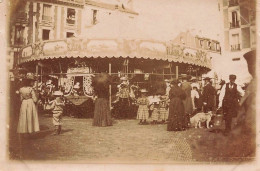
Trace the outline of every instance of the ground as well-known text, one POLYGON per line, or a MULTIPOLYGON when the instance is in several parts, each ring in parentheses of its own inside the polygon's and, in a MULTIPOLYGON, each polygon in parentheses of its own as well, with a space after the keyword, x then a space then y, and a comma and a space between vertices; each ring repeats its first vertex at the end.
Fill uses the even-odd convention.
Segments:
MULTIPOLYGON (((58 136, 51 135, 53 131, 52 118, 47 115, 42 115, 40 118, 41 132, 35 135, 30 139, 19 139, 19 137, 15 132, 15 126, 10 126, 10 160, 20 159, 25 160, 70 160, 78 162, 93 162, 136 163, 173 163, 186 162, 190 163, 205 162, 216 162, 220 163, 229 161, 233 161, 233 157, 227 157, 225 153, 225 149, 221 148, 217 143, 222 141, 225 137, 221 134, 212 133, 206 128, 199 129, 191 128, 185 131, 177 132, 170 132, 166 131, 167 124, 149 125, 138 125, 138 120, 113 120, 113 126, 107 127, 92 127, 92 119, 82 119, 67 117, 63 118, 62 134, 58 136)), ((235 161, 244 161, 246 158, 239 158, 235 157, 235 161)))

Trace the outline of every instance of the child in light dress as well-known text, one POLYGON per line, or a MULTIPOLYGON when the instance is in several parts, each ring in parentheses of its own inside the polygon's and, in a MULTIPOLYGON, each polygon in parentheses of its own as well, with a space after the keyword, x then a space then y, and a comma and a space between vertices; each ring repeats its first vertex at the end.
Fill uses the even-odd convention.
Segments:
POLYGON ((147 91, 148 90, 142 89, 141 90, 141 97, 137 99, 137 104, 139 107, 138 106, 137 119, 141 120, 140 121, 139 124, 147 124, 147 122, 149 115, 149 110, 148 105, 149 107, 149 101, 146 95, 147 91))
POLYGON ((61 133, 61 129, 62 121, 61 123, 62 119, 63 109, 65 105, 65 104, 62 98, 61 98, 63 94, 61 91, 55 91, 53 95, 54 95, 55 99, 52 101, 51 102, 51 108, 53 115, 53 123, 55 127, 55 131, 53 135, 57 135, 61 133))

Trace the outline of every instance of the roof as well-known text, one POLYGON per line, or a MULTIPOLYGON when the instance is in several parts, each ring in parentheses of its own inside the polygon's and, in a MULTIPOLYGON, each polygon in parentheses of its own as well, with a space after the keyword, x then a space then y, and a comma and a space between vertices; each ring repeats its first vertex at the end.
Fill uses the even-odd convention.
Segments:
POLYGON ((211 63, 203 53, 200 58, 201 51, 197 56, 187 55, 183 55, 183 48, 176 47, 174 50, 174 53, 168 53, 167 50, 168 48, 166 43, 157 41, 140 39, 118 39, 84 38, 67 38, 69 39, 57 40, 41 41, 25 47, 21 49, 21 55, 19 58, 19 64, 24 63, 32 61, 37 61, 49 59, 64 58, 135 58, 156 60, 160 60, 179 63, 183 63, 200 66, 202 67, 211 68, 211 63))

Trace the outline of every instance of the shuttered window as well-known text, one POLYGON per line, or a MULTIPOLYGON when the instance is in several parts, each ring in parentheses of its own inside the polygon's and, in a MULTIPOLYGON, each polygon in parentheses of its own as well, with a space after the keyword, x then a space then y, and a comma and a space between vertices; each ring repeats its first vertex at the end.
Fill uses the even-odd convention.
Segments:
POLYGON ((43 4, 43 12, 42 19, 45 20, 50 21, 52 19, 51 14, 51 5, 43 4))

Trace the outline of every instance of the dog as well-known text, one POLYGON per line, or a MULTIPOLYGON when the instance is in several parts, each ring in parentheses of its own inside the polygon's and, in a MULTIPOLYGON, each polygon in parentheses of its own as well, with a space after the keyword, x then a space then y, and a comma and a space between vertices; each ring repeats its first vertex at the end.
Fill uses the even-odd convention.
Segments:
POLYGON ((202 122, 206 122, 206 126, 209 130, 210 126, 209 125, 212 117, 213 115, 212 111, 207 112, 209 113, 202 113, 204 112, 198 113, 194 116, 191 118, 190 119, 190 123, 195 125, 195 128, 199 128, 197 127, 201 128, 201 124, 202 122))

